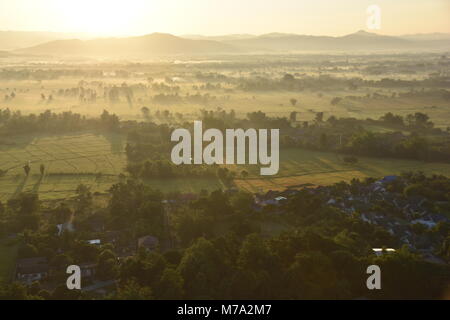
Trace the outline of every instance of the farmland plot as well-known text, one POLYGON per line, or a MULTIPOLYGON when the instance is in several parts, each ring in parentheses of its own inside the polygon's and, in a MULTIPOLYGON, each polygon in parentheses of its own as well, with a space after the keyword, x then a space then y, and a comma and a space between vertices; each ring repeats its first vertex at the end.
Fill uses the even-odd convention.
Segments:
POLYGON ((240 166, 233 169, 240 172, 244 169, 250 173, 249 177, 245 179, 236 179, 235 182, 238 187, 253 192, 258 192, 272 190, 283 190, 289 187, 300 187, 310 185, 328 185, 343 181, 349 181, 354 178, 363 179, 368 177, 381 178, 387 175, 398 174, 408 171, 422 171, 427 174, 440 174, 450 176, 450 164, 446 163, 432 163, 417 161, 382 158, 374 158, 360 157, 358 163, 354 165, 345 164, 341 156, 332 153, 312 151, 301 149, 288 149, 280 151, 280 169, 279 174, 273 177, 263 177, 259 176, 259 167, 251 166, 240 166))
POLYGON ((119 174, 124 170, 126 163, 126 157, 124 153, 123 140, 121 136, 111 136, 97 135, 90 133, 76 135, 44 136, 29 138, 21 138, 0 146, 0 169, 7 172, 4 176, 0 178, 0 199, 6 200, 21 192, 38 192, 42 199, 63 198, 73 194, 79 184, 83 183, 91 187, 94 192, 102 192, 107 190, 111 184, 117 181, 119 174), (31 169, 27 178, 23 168, 28 163, 31 169), (40 169, 42 164, 46 169, 42 176, 40 169))

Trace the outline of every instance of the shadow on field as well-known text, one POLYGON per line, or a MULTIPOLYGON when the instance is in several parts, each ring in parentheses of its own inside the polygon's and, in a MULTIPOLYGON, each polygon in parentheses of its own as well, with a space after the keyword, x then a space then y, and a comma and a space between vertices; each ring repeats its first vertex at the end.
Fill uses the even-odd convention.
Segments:
POLYGON ((38 193, 40 187, 42 183, 44 176, 45 175, 40 175, 39 179, 38 180, 34 186, 33 187, 32 192, 34 193, 38 193))
POLYGON ((102 135, 111 145, 111 152, 114 154, 119 154, 124 152, 124 139, 123 135, 119 134, 112 133, 106 134, 103 133, 102 135))
POLYGON ((12 198, 16 198, 23 190, 28 180, 29 176, 27 174, 22 181, 17 187, 12 197, 12 198))

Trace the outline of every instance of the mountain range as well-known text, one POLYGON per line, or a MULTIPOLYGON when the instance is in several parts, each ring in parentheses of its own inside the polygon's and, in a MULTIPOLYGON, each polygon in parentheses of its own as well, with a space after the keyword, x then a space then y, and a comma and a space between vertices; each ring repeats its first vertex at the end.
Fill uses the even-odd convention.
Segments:
POLYGON ((195 40, 187 39, 168 34, 156 33, 138 37, 118 38, 104 38, 89 40, 81 40, 77 39, 67 40, 58 40, 49 42, 28 48, 17 50, 16 53, 37 55, 69 56, 131 58, 133 57, 142 58, 153 56, 169 55, 188 54, 201 54, 230 53, 235 52, 235 48, 228 44, 216 41, 208 40, 195 40))
MULTIPOLYGON (((175 36, 170 34, 158 33, 135 37, 120 38, 76 39, 67 39, 68 35, 56 40, 43 41, 39 44, 28 46, 12 51, 17 54, 48 56, 107 57, 116 58, 145 58, 157 56, 175 55, 218 54, 269 53, 289 53, 311 51, 329 52, 342 51, 359 51, 364 52, 373 51, 450 50, 450 34, 426 34, 399 36, 388 36, 361 31, 341 37, 300 35, 294 34, 274 33, 257 36, 245 34, 229 35, 211 37, 198 35, 175 36)), ((5 38, 0 31, 0 50, 10 50, 18 45, 19 41, 10 35, 5 38), (12 42, 6 40, 13 38, 12 42)), ((42 35, 38 34, 33 41, 40 41, 47 37, 57 37, 57 34, 42 35)), ((32 34, 26 39, 21 39, 22 43, 32 42, 32 34)))
POLYGON ((87 39, 89 36, 86 34, 64 33, 50 32, 38 32, 16 31, 0 31, 0 50, 14 50, 38 45, 47 42, 58 40, 78 38, 81 39, 87 39))

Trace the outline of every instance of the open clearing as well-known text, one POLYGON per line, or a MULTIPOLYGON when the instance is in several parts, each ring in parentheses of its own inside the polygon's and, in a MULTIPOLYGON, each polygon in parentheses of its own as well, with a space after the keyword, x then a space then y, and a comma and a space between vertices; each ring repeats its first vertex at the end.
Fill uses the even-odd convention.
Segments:
POLYGON ((7 170, 6 176, 0 178, 0 199, 7 200, 21 192, 38 192, 41 199, 64 198, 73 194, 78 185, 82 183, 91 187, 93 192, 100 192, 105 191, 118 179, 118 175, 123 171, 126 164, 126 158, 123 152, 123 142, 121 136, 110 136, 96 135, 92 133, 87 133, 76 135, 44 136, 29 139, 25 138, 17 139, 7 145, 3 144, 0 147, 0 169, 7 170), (30 175, 26 178, 23 167, 26 163, 30 163, 31 170, 30 175), (45 167, 45 174, 41 176, 40 169, 42 163, 45 167))
MULTIPOLYGON (((6 176, 0 177, 0 200, 5 201, 12 198, 21 192, 38 192, 41 200, 65 199, 73 196, 78 185, 84 184, 90 187, 92 192, 106 192, 113 184, 118 182, 120 173, 125 173, 126 161, 126 156, 124 152, 125 138, 118 135, 105 136, 92 133, 73 135, 45 136, 30 138, 17 138, 10 142, 0 144, 0 170, 7 170, 6 176), (25 176, 23 166, 29 162, 31 170, 29 177, 25 176), (45 174, 41 177, 40 170, 41 163, 45 165, 45 174)), ((216 190, 224 187, 217 178, 206 178, 184 179, 153 179, 144 182, 148 185, 164 192, 175 192, 196 193, 202 190, 216 190)))
MULTIPOLYGON (((119 182, 119 174, 124 173, 126 165, 126 156, 124 152, 125 138, 117 135, 106 136, 93 133, 84 133, 75 135, 45 136, 15 139, 14 143, 2 144, 0 148, 0 170, 8 170, 5 176, 0 178, 0 200, 5 201, 22 192, 38 192, 42 200, 64 199, 73 196, 78 184, 90 185, 92 192, 105 192, 115 183, 119 182), (23 167, 29 161, 31 168, 30 175, 26 178, 23 167), (39 167, 43 163, 45 167, 45 175, 41 176, 39 167)), ((229 166, 238 173, 245 169, 251 174, 247 179, 236 179, 235 183, 239 188, 253 192, 259 192, 271 190, 283 190, 289 187, 299 187, 307 185, 327 185, 342 181, 348 181, 354 178, 377 177, 409 171, 420 170, 428 174, 439 174, 450 175, 450 164, 379 158, 359 158, 358 165, 347 165, 342 161, 342 157, 336 154, 299 149, 281 150, 281 165, 279 175, 272 177, 260 177, 259 166, 229 166)), ((224 187, 217 178, 179 178, 177 179, 153 179, 144 182, 154 188, 166 192, 196 193, 202 190, 216 190, 224 187)))
POLYGON ((280 151, 280 170, 278 175, 273 177, 263 177, 259 176, 259 167, 255 166, 240 166, 237 170, 239 172, 245 169, 250 173, 249 178, 235 180, 236 185, 240 188, 253 192, 259 192, 271 190, 283 190, 289 187, 299 187, 307 185, 328 185, 343 181, 349 181, 355 178, 362 179, 368 177, 383 177, 387 175, 398 174, 407 171, 422 171, 427 174, 440 174, 450 176, 450 164, 446 163, 432 163, 416 161, 381 158, 370 158, 360 157, 357 165, 348 165, 343 162, 341 156, 333 153, 320 152, 301 149, 289 149, 280 151))

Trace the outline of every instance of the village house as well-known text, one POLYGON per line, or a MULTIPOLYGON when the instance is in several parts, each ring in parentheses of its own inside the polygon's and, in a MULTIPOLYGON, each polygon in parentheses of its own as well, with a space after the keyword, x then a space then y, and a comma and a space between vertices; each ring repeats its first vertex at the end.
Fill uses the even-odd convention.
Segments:
POLYGON ((157 250, 159 247, 159 242, 158 238, 154 237, 149 235, 149 236, 142 237, 138 239, 138 249, 142 248, 146 250, 151 252, 157 250))
POLYGON ((182 194, 179 196, 179 200, 183 203, 188 203, 197 200, 199 198, 198 195, 191 193, 184 193, 186 194, 182 194))
POLYGON ((84 264, 80 264, 79 266, 81 270, 81 275, 83 279, 86 278, 92 278, 95 276, 97 269, 98 266, 97 263, 82 263, 84 264))
POLYGON ((381 256, 385 254, 394 253, 397 251, 395 249, 391 248, 373 248, 372 250, 376 256, 381 256))
POLYGON ((258 206, 262 207, 270 205, 274 206, 278 206, 280 205, 288 200, 284 193, 270 190, 265 194, 256 194, 255 197, 255 204, 258 206))
POLYGON ((92 240, 88 240, 87 243, 91 245, 101 245, 101 240, 99 239, 94 239, 92 240))
POLYGON ((20 259, 17 263, 16 270, 16 278, 18 281, 29 285, 36 281, 41 281, 48 277, 49 273, 49 267, 47 259, 44 257, 39 257, 35 258, 20 259))

